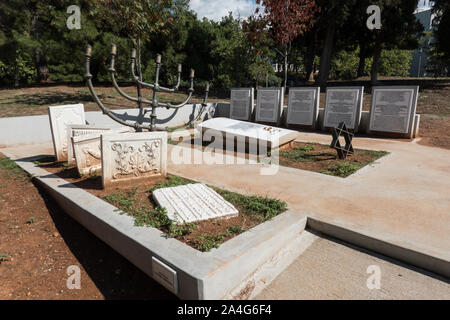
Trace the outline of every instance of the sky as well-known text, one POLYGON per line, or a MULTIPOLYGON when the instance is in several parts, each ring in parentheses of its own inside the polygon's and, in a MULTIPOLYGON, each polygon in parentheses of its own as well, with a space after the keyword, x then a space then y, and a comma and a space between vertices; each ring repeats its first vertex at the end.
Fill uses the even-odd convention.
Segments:
MULTIPOLYGON (((239 17, 247 17, 255 12, 256 5, 254 0, 190 0, 190 8, 197 13, 198 18, 201 19, 205 17, 211 20, 220 21, 223 16, 227 16, 230 10, 235 18, 239 17)), ((429 0, 419 0, 418 8, 429 7, 429 0)))
POLYGON ((227 16, 230 10, 235 18, 239 16, 242 17, 247 17, 255 12, 256 5, 254 0, 190 0, 190 8, 197 13, 198 18, 201 19, 205 17, 211 20, 220 21, 223 16, 227 16))

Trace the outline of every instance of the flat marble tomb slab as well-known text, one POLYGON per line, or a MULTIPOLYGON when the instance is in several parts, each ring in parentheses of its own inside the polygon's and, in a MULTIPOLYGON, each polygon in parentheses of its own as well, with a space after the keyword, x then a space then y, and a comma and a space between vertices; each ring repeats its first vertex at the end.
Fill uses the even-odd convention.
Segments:
POLYGON ((298 132, 291 130, 260 124, 247 122, 226 118, 219 117, 208 120, 199 124, 197 129, 201 130, 204 135, 209 136, 213 136, 222 135, 223 138, 237 137, 238 138, 245 138, 246 142, 258 143, 266 143, 269 148, 275 148, 292 141, 297 138, 298 132))
POLYGON ((153 196, 155 200, 161 207, 166 208, 169 218, 178 223, 187 223, 211 219, 218 218, 230 218, 238 215, 238 210, 230 203, 208 186, 198 183, 173 187, 163 188, 153 191, 153 196))

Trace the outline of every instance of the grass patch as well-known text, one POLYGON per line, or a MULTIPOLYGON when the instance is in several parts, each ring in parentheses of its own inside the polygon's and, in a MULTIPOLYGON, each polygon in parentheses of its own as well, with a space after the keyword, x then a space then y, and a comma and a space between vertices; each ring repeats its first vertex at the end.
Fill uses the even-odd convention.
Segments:
POLYGON ((223 198, 231 203, 239 209, 240 214, 250 216, 254 216, 258 217, 261 222, 269 220, 287 209, 287 205, 285 202, 275 199, 253 195, 249 196, 221 189, 210 186, 212 188, 223 197, 223 198))
POLYGON ((20 168, 14 161, 5 156, 0 156, 0 171, 7 177, 15 180, 22 181, 28 181, 29 177, 27 173, 20 168))
POLYGON ((210 235, 206 234, 204 235, 198 236, 197 249, 203 252, 205 252, 209 251, 214 248, 218 248, 223 241, 226 235, 222 234, 216 235, 210 235))
POLYGON ((346 177, 354 173, 363 167, 373 162, 377 159, 388 154, 388 152, 384 151, 374 151, 364 150, 363 153, 369 156, 374 159, 369 161, 359 162, 349 162, 341 161, 343 162, 338 162, 331 166, 327 169, 323 170, 322 173, 335 176, 342 177, 346 177))
POLYGON ((386 151, 376 151, 355 149, 353 154, 350 155, 344 160, 339 159, 335 150, 326 145, 315 143, 303 143, 297 142, 292 146, 280 150, 279 156, 280 164, 284 166, 307 170, 339 177, 347 177, 363 167, 388 154, 386 151))
POLYGON ((0 253, 0 265, 2 262, 6 262, 10 260, 11 257, 12 256, 7 253, 0 253))
MULTIPOLYGON (((149 227, 154 227, 164 232, 167 237, 173 237, 183 241, 188 236, 190 236, 188 244, 201 251, 208 251, 217 247, 226 240, 247 230, 239 224, 221 226, 221 231, 204 232, 205 229, 198 229, 198 223, 175 224, 172 220, 170 220, 165 209, 158 206, 151 201, 151 193, 155 190, 162 188, 172 187, 194 183, 194 181, 176 176, 169 175, 165 181, 156 184, 148 190, 141 192, 136 188, 126 192, 118 193, 112 193, 104 197, 105 200, 118 208, 122 214, 126 213, 134 218, 136 226, 149 227)), ((286 210, 287 204, 279 200, 265 197, 244 195, 210 186, 226 200, 233 204, 240 211, 240 216, 244 216, 244 224, 246 220, 245 216, 251 217, 258 224, 272 218, 286 210)), ((226 222, 219 220, 213 220, 202 223, 212 226, 220 226, 226 222)))

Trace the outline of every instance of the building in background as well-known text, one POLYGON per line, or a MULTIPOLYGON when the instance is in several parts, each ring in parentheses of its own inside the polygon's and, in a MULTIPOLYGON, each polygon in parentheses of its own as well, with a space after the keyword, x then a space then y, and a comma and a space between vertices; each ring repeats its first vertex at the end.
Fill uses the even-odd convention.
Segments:
POLYGON ((425 36, 421 39, 419 48, 413 52, 413 55, 410 70, 410 76, 415 77, 422 77, 427 76, 428 53, 432 39, 431 35, 432 29, 432 24, 434 16, 432 13, 432 8, 430 5, 429 1, 423 1, 423 6, 418 8, 414 13, 417 19, 421 22, 424 27, 425 36))

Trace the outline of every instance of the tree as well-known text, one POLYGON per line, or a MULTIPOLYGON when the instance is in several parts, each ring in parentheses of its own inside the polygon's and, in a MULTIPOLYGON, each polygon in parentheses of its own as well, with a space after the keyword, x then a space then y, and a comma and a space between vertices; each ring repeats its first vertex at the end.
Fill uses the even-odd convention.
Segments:
POLYGON ((269 31, 272 38, 277 45, 281 47, 281 50, 276 49, 283 59, 284 68, 284 87, 286 90, 287 82, 289 56, 293 40, 299 36, 301 36, 314 25, 314 15, 318 10, 315 0, 256 0, 256 3, 265 7, 262 14, 257 7, 255 14, 257 19, 261 22, 255 32, 262 33, 269 31))
MULTIPOLYGON (((344 24, 351 19, 352 19, 351 14, 356 1, 354 0, 343 1, 335 0, 317 0, 317 4, 321 9, 320 13, 317 17, 316 25, 320 27, 318 31, 321 35, 321 38, 324 38, 320 60, 319 74, 316 82, 321 86, 325 86, 329 76, 331 61, 334 48, 336 41, 336 35, 338 35, 338 31, 342 31, 344 24)), ((349 36, 348 30, 341 33, 343 40, 349 36)), ((355 32, 358 30, 353 30, 350 32, 355 32)))
POLYGON ((436 45, 436 49, 443 54, 444 59, 450 59, 450 42, 448 39, 450 32, 450 2, 445 0, 435 0, 433 7, 433 14, 435 14, 435 17, 433 21, 434 36, 436 45))
POLYGON ((413 13, 417 7, 418 0, 379 0, 373 2, 381 8, 381 22, 382 26, 380 30, 373 30, 372 40, 373 42, 373 59, 371 73, 371 81, 374 86, 377 82, 377 77, 382 58, 381 54, 383 49, 389 50, 394 49, 406 49, 411 50, 418 47, 419 40, 423 32, 423 26, 416 18, 413 13))
POLYGON ((432 72, 436 75, 450 76, 450 41, 448 41, 448 36, 450 33, 450 2, 441 0, 435 0, 432 11, 435 16, 433 23, 433 28, 430 54, 429 57, 430 62, 428 65, 432 72))

